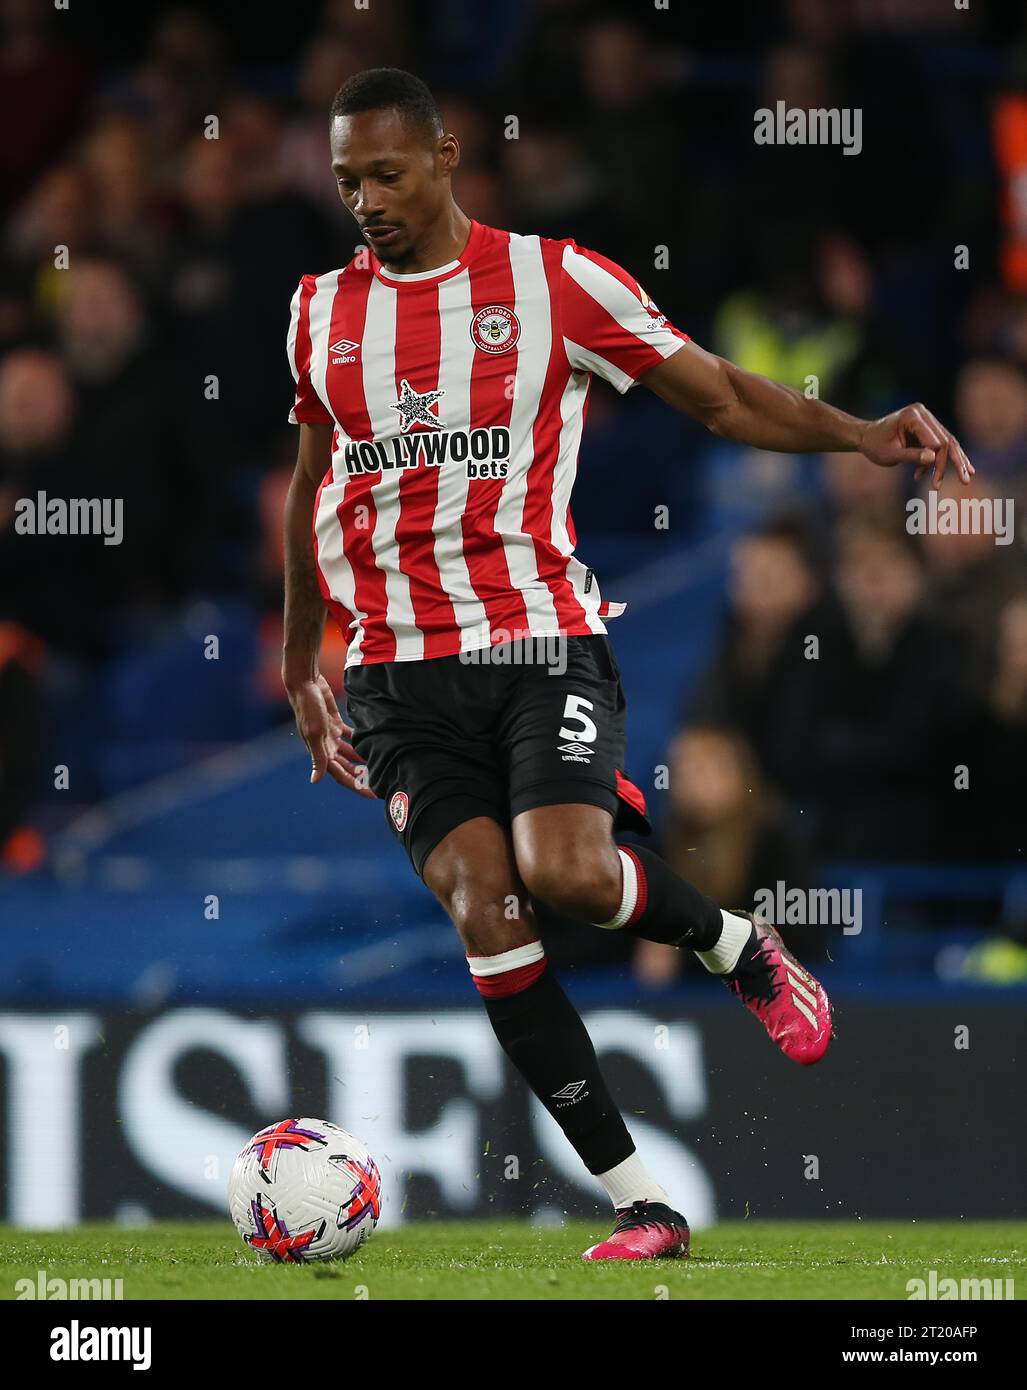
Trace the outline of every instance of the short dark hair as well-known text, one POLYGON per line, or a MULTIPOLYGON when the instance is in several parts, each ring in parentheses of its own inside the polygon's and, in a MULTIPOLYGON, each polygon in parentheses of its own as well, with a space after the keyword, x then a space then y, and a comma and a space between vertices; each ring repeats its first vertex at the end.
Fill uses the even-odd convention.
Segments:
POLYGON ((441 113, 433 95, 427 85, 414 74, 398 68, 383 67, 366 70, 353 75, 336 92, 330 111, 330 120, 366 111, 394 108, 400 112, 404 119, 431 139, 438 138, 443 132, 441 113))
POLYGON ((744 534, 740 539, 751 539, 775 542, 788 546, 798 557, 801 563, 815 576, 822 575, 828 562, 823 539, 816 534, 807 516, 797 511, 786 510, 776 514, 759 527, 744 534))

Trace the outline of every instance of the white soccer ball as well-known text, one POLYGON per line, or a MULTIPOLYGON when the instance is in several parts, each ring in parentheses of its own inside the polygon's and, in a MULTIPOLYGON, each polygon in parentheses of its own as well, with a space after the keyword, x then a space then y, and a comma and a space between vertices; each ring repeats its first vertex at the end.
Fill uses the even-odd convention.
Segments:
POLYGON ((381 1212, 381 1179, 377 1167, 363 1144, 342 1128, 320 1119, 294 1118, 271 1125, 254 1135, 237 1157, 228 1183, 229 1210, 242 1239, 266 1261, 301 1262, 346 1259, 373 1233, 381 1212))

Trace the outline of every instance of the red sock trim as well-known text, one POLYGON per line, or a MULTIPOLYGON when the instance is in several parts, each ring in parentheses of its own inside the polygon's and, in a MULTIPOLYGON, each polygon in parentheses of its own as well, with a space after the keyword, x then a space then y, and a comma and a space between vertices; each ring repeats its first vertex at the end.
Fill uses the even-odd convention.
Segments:
POLYGON ((494 998, 512 995, 523 991, 531 986, 546 969, 547 961, 544 957, 537 962, 492 976, 483 976, 471 975, 476 987, 481 995, 487 998, 494 998))
POLYGON ((635 924, 641 917, 645 911, 648 903, 648 882, 644 867, 638 856, 629 846, 621 845, 620 850, 631 858, 636 870, 637 892, 635 907, 624 926, 630 926, 635 924))

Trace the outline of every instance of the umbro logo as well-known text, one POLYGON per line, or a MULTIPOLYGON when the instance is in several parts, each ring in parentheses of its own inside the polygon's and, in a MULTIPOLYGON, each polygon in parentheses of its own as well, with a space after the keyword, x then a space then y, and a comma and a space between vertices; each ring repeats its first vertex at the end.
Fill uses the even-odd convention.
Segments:
POLYGON ((579 742, 571 742, 557 746, 562 755, 561 761, 567 761, 583 763, 590 763, 595 750, 591 747, 579 742))
POLYGON ((587 1083, 585 1079, 569 1083, 552 1095, 552 1099, 560 1101, 561 1100, 568 1104, 573 1104, 579 1099, 584 1099, 582 1093, 587 1083))
POLYGON ((340 355, 332 357, 332 364, 336 365, 356 361, 355 353, 359 350, 359 344, 347 339, 341 339, 329 346, 330 353, 340 355))

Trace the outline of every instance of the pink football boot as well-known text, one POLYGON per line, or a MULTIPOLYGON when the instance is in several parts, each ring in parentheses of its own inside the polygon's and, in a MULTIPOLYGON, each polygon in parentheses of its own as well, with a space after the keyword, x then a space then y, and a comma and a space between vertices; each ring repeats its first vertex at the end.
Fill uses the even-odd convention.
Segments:
POLYGON ((764 1025, 771 1038, 789 1058, 803 1065, 810 1065, 820 1060, 834 1036, 831 1007, 826 992, 817 980, 799 964, 774 928, 762 918, 740 911, 735 913, 753 922, 757 935, 756 948, 745 947, 734 971, 722 977, 728 987, 764 1025))
POLYGON ((639 1200, 630 1207, 618 1210, 614 1232, 609 1238, 583 1252, 583 1260, 631 1260, 688 1256, 690 1235, 688 1224, 684 1217, 664 1204, 639 1200))

